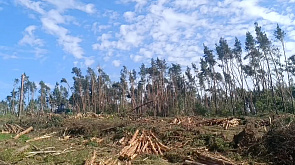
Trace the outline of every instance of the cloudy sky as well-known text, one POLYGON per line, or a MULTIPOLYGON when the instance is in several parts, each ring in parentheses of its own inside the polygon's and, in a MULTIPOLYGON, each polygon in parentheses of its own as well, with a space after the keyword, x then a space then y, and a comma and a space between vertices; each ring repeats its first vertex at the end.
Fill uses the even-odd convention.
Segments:
POLYGON ((254 32, 254 22, 258 22, 272 39, 277 22, 287 34, 286 45, 288 55, 295 54, 295 0, 169 0, 45 0, 0 0, 0 100, 6 97, 12 89, 14 79, 19 77, 24 72, 29 76, 31 81, 38 83, 41 79, 53 87, 55 83, 64 77, 72 81, 71 69, 75 66, 80 67, 85 75, 87 67, 97 68, 102 67, 114 80, 118 79, 121 68, 124 64, 130 69, 138 69, 141 63, 148 63, 150 59, 158 57, 170 63, 178 63, 183 66, 189 65, 193 62, 198 63, 203 49, 203 42, 212 49, 220 37, 224 37, 231 43, 235 36, 243 41, 247 31, 254 32))

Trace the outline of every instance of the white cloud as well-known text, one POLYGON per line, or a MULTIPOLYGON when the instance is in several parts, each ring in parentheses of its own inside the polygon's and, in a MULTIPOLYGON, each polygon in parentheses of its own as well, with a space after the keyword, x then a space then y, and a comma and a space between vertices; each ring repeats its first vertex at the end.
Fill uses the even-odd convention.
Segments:
POLYGON ((3 60, 13 59, 17 59, 19 58, 15 55, 12 55, 4 54, 0 52, 0 58, 1 56, 3 60))
POLYGON ((112 62, 113 66, 118 67, 120 67, 121 63, 121 61, 119 60, 113 60, 112 62))
MULTIPOLYGON (((295 17, 293 13, 294 7, 290 3, 294 0, 279 0, 287 9, 283 11, 275 7, 279 3, 265 5, 265 2, 260 0, 225 0, 221 1, 195 0, 117 0, 122 4, 129 7, 123 8, 119 11, 109 10, 104 10, 100 16, 103 20, 91 20, 93 25, 88 25, 97 38, 97 42, 92 44, 92 49, 98 52, 105 61, 109 61, 115 66, 120 66, 122 62, 113 58, 129 58, 136 62, 149 61, 148 59, 157 57, 165 59, 169 62, 176 62, 183 65, 198 62, 199 57, 203 55, 203 42, 213 50, 220 37, 226 38, 231 46, 235 36, 243 40, 247 31, 254 32, 254 27, 253 23, 257 21, 263 28, 270 37, 277 22, 287 31, 289 40, 295 40, 293 28, 295 24, 295 17), (130 10, 130 6, 135 8, 130 10)), ((84 60, 84 65, 89 66, 94 63, 94 58, 90 57, 85 57, 85 52, 81 45, 84 40, 81 36, 75 36, 68 27, 74 23, 75 18, 66 14, 68 10, 72 9, 81 11, 90 14, 97 12, 93 4, 75 0, 62 1, 58 0, 35 1, 29 0, 17 0, 19 5, 20 4, 40 14, 43 29, 48 33, 57 37, 57 40, 65 52, 72 54, 78 60, 84 60)))
POLYGON ((173 2, 174 4, 177 8, 186 9, 195 9, 199 7, 201 5, 207 4, 208 2, 208 0, 176 0, 173 2))
MULTIPOLYGON (((96 12, 95 8, 93 4, 85 4, 75 0, 59 1, 61 0, 50 0, 34 2, 29 0, 17 0, 17 3, 37 12, 41 15, 41 20, 43 29, 50 34, 56 36, 58 43, 62 46, 64 51, 71 54, 78 59, 83 59, 84 55, 84 51, 80 44, 83 40, 79 37, 70 35, 70 31, 61 25, 63 24, 70 23, 74 18, 70 16, 62 14, 69 9, 75 9, 80 10, 89 14, 92 14, 96 12), (56 9, 52 9, 48 11, 46 11, 44 6, 49 4, 55 5, 56 9)), ((32 36, 28 35, 22 43, 29 43, 35 43, 30 40, 32 40, 32 36)), ((85 63, 89 64, 91 63, 89 59, 86 59, 85 63)), ((31 30, 32 31, 35 29, 31 30)))
MULTIPOLYGON (((293 38, 292 29, 288 29, 294 25, 295 21, 295 17, 291 9, 283 11, 274 7, 269 7, 273 4, 267 5, 262 5, 263 2, 259 0, 235 0, 213 1, 204 0, 200 1, 194 0, 157 0, 153 1, 141 0, 121 0, 120 2, 134 5, 135 11, 124 11, 123 16, 124 20, 119 25, 117 31, 112 29, 100 35, 97 43, 93 44, 93 49, 101 52, 115 54, 119 53, 134 54, 128 56, 135 62, 149 61, 147 59, 158 57, 163 59, 167 59, 168 62, 176 62, 185 65, 198 61, 203 54, 203 48, 202 44, 204 43, 214 50, 215 46, 214 44, 218 42, 220 37, 227 39, 230 45, 233 46, 233 41, 235 36, 244 40, 246 31, 254 32, 254 22, 258 22, 270 37, 277 23, 286 28, 289 39, 293 38)), ((111 56, 104 56, 109 60, 111 56)))
POLYGON ((86 4, 79 2, 78 2, 75 0, 68 0, 64 1, 58 0, 47 0, 47 2, 52 4, 56 6, 58 10, 62 12, 68 9, 77 9, 87 13, 92 14, 96 12, 96 10, 93 4, 86 4))
POLYGON ((136 15, 134 12, 129 11, 124 13, 124 17, 126 21, 131 22, 135 19, 136 15))
POLYGON ((85 63, 84 63, 87 67, 91 67, 94 63, 95 61, 93 56, 91 57, 85 57, 85 63))
POLYGON ((131 55, 130 58, 135 62, 142 62, 144 58, 145 57, 138 55, 134 55, 136 56, 131 55))
POLYGON ((107 30, 107 29, 111 28, 111 25, 100 25, 100 23, 98 22, 94 22, 91 27, 91 30, 95 35, 103 31, 103 30, 107 30))
POLYGON ((25 45, 27 44, 31 46, 42 46, 44 45, 44 41, 38 38, 36 38, 35 34, 34 36, 34 32, 37 28, 36 26, 32 25, 31 25, 27 27, 24 32, 24 36, 19 42, 20 45, 25 45))
POLYGON ((36 49, 35 47, 34 53, 35 51, 35 56, 38 60, 39 59, 45 60, 45 59, 44 55, 48 53, 49 52, 45 49, 42 49, 37 47, 36 49))
POLYGON ((121 0, 122 3, 126 3, 135 2, 136 3, 135 7, 136 11, 142 10, 143 7, 147 4, 148 0, 121 0))
POLYGON ((30 9, 41 14, 45 14, 45 12, 42 8, 41 6, 42 2, 40 1, 36 2, 29 0, 16 0, 17 3, 22 5, 28 8, 29 9, 30 9))
POLYGON ((273 11, 273 9, 271 9, 259 6, 259 0, 246 0, 242 1, 235 1, 229 6, 235 8, 235 10, 241 10, 242 14, 245 16, 241 17, 246 20, 258 18, 263 18, 263 19, 268 21, 285 25, 290 25, 295 23, 294 20, 287 15, 283 15, 278 13, 277 11, 273 11))

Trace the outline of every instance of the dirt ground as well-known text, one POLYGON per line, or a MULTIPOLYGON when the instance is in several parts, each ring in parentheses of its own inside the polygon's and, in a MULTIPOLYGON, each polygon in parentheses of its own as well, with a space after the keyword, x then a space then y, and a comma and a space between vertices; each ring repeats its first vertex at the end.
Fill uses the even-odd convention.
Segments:
POLYGON ((27 116, 20 120, 12 116, 6 116, 0 117, 0 150, 0 164, 6 165, 11 164, 23 165, 28 164, 73 164, 77 165, 92 164, 159 164, 157 165, 173 164, 268 164, 268 161, 255 159, 253 155, 241 152, 250 144, 261 137, 267 132, 270 119, 268 117, 260 118, 255 117, 239 118, 206 118, 195 116, 191 117, 157 118, 148 117, 144 118, 140 117, 121 117, 110 115, 80 114, 73 116, 66 116, 50 114, 44 116, 27 116), (15 139, 16 134, 32 126, 33 130, 15 139), (137 139, 137 148, 133 151, 127 151, 129 144, 129 149, 132 150, 131 140, 137 139), (141 140, 145 135, 150 143, 146 145, 146 150, 142 150, 144 142, 141 140), (126 148, 125 153, 131 153, 130 157, 123 154, 123 148, 126 148), (160 151, 161 145, 170 149, 160 151), (156 137, 146 135, 142 132, 149 132, 156 137), (135 136, 137 130, 142 133, 135 136), (23 129, 15 131, 18 126, 23 129), (232 121, 236 122, 233 124, 229 123, 232 121), (149 139, 154 137, 153 141, 149 139))

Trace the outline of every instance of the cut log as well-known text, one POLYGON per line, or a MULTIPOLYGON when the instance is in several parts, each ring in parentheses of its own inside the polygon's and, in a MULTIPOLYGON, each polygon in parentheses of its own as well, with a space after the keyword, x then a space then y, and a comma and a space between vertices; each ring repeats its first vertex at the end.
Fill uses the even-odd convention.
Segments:
POLYGON ((234 165, 237 163, 235 163, 221 155, 215 155, 210 153, 205 150, 198 150, 195 152, 197 157, 196 161, 200 163, 221 165, 234 165))
POLYGON ((16 135, 14 138, 14 139, 18 139, 19 137, 32 131, 33 129, 32 125, 31 127, 30 127, 16 135))
POLYGON ((136 138, 139 132, 139 130, 137 129, 132 138, 129 142, 130 145, 136 138))

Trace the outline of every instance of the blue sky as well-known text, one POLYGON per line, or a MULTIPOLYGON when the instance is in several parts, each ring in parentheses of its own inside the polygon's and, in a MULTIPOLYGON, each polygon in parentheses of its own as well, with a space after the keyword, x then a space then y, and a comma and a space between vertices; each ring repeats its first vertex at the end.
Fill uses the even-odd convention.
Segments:
POLYGON ((212 0, 101 0, 95 1, 91 0, 0 0, 0 96, 0 100, 5 99, 12 89, 14 79, 19 78, 24 71, 31 80, 37 83, 42 80, 51 87, 63 77, 72 82, 71 68, 75 66, 80 67, 85 75, 87 67, 96 68, 101 67, 110 75, 112 80, 118 80, 119 74, 123 65, 130 69, 138 69, 141 63, 149 63, 151 57, 165 59, 170 63, 178 63, 184 66, 189 65, 193 62, 198 63, 203 49, 203 42, 212 49, 220 37, 224 37, 231 43, 235 36, 243 40, 247 31, 253 32, 255 20, 259 23, 271 38, 277 22, 287 34, 286 41, 287 56, 295 53, 295 0, 226 0, 222 1, 212 0))

